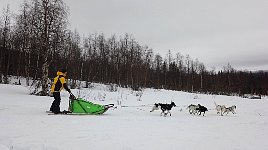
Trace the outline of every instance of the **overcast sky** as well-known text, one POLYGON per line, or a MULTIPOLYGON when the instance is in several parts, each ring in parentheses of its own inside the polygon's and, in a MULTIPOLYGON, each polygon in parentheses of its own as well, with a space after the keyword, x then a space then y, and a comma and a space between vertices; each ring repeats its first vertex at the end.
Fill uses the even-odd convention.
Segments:
MULTIPOLYGON (((82 35, 86 36, 93 33, 104 33, 107 38, 114 34, 121 36, 127 33, 131 34, 141 45, 147 45, 154 50, 154 53, 158 53, 165 57, 169 49, 174 54, 179 52, 185 56, 189 54, 192 59, 198 58, 209 69, 216 66, 216 69, 221 69, 229 63, 236 69, 260 70, 258 69, 268 70, 268 0, 64 0, 68 6, 70 14, 69 16, 70 28, 75 29, 82 35)), ((0 5, 2 9, 9 2, 12 12, 18 10, 18 4, 23 2, 23 0, 0 0, 0 5)))

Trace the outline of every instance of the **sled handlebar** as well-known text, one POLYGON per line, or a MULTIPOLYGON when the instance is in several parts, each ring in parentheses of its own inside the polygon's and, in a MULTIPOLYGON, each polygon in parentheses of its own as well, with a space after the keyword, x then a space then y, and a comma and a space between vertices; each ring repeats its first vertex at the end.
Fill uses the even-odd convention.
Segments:
POLYGON ((71 93, 70 92, 70 97, 68 97, 72 100, 76 99, 76 97, 71 93))

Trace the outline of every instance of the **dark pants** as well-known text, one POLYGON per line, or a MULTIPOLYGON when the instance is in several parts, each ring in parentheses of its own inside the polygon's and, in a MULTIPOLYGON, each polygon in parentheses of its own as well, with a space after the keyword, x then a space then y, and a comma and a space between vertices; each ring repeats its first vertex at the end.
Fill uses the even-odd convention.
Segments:
POLYGON ((60 92, 53 92, 54 101, 53 102, 50 108, 50 112, 51 111, 54 113, 59 113, 60 111, 60 103, 61 101, 60 92))

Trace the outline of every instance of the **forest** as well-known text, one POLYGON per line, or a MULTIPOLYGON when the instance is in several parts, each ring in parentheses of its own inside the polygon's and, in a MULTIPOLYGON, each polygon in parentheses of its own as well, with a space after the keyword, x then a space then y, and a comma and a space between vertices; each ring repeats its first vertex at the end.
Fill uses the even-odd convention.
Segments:
POLYGON ((47 95, 49 90, 49 85, 59 69, 65 67, 68 71, 69 85, 73 88, 79 87, 79 81, 86 81, 86 89, 92 82, 96 82, 106 84, 115 84, 121 87, 128 87, 134 90, 140 90, 144 88, 165 89, 192 92, 196 92, 212 94, 237 95, 243 96, 245 94, 268 95, 268 71, 254 71, 237 70, 228 63, 219 70, 212 69, 208 70, 204 64, 197 59, 193 59, 188 55, 185 56, 179 52, 173 55, 169 49, 166 56, 162 56, 146 45, 141 45, 129 32, 122 36, 114 35, 107 37, 102 33, 93 33, 85 37, 81 37, 78 32, 68 29, 68 8, 63 0, 32 0, 21 4, 20 14, 12 14, 8 5, 4 7, 0 17, 0 83, 5 84, 9 84, 8 76, 26 77, 28 86, 30 79, 35 80, 41 89, 40 95, 47 95))

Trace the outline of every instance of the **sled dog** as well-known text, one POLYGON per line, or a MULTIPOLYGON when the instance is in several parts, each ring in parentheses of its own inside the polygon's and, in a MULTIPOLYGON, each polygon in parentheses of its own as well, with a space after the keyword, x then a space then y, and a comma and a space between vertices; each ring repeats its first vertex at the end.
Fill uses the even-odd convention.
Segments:
POLYGON ((206 111, 208 111, 208 109, 204 106, 200 106, 202 105, 198 104, 198 108, 195 109, 198 110, 200 116, 202 111, 203 112, 203 116, 204 116, 206 111))
POLYGON ((163 104, 159 103, 160 107, 162 111, 160 115, 164 114, 164 116, 167 116, 168 112, 169 113, 171 117, 170 109, 171 111, 172 107, 175 107, 177 105, 173 102, 170 103, 172 104, 163 104))
POLYGON ((171 104, 165 104, 159 103, 155 103, 154 106, 153 106, 151 111, 149 112, 154 112, 152 111, 161 109, 162 111, 160 115, 164 114, 165 117, 167 114, 170 114, 171 117, 170 109, 171 111, 172 107, 176 106, 174 102, 171 102, 171 104))
POLYGON ((217 105, 215 101, 214 102, 214 103, 216 107, 217 114, 219 114, 223 115, 223 113, 226 109, 225 105, 217 105))
POLYGON ((197 112, 198 114, 197 108, 200 106, 192 104, 188 106, 187 109, 189 109, 189 113, 192 114, 194 114, 194 116, 197 112))
POLYGON ((149 112, 153 112, 155 110, 159 110, 159 106, 160 107, 159 103, 155 103, 154 106, 153 106, 151 111, 149 112))
POLYGON ((236 106, 234 105, 230 107, 229 107, 224 110, 223 114, 226 113, 226 115, 230 112, 234 113, 232 114, 236 114, 236 112, 234 111, 236 108, 236 106))

